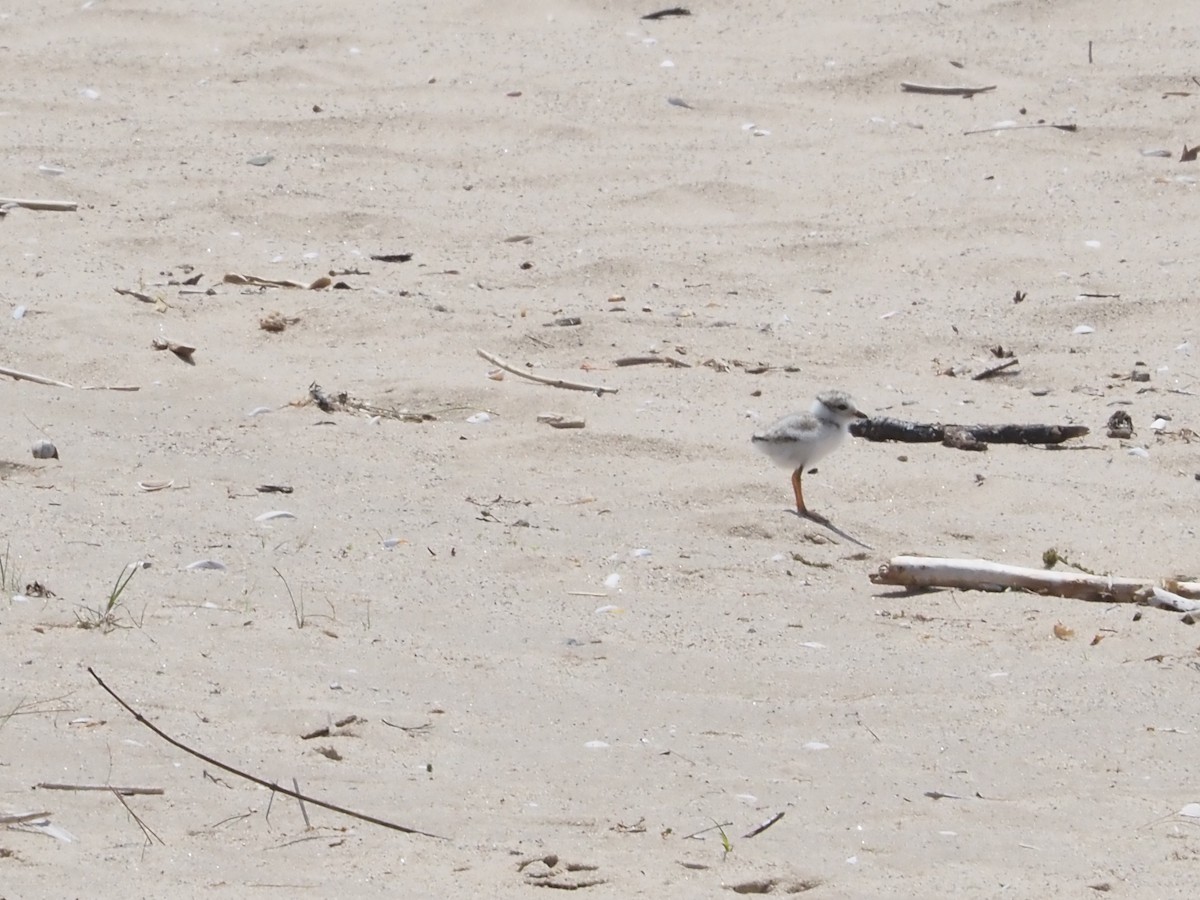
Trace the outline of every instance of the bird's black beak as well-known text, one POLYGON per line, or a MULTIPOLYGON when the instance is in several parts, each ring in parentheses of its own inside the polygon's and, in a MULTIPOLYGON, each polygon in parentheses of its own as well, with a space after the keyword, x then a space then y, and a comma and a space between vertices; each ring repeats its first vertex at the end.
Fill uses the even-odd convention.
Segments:
POLYGON ((855 415, 857 418, 864 419, 869 419, 870 417, 869 415, 859 410, 856 410, 855 415))

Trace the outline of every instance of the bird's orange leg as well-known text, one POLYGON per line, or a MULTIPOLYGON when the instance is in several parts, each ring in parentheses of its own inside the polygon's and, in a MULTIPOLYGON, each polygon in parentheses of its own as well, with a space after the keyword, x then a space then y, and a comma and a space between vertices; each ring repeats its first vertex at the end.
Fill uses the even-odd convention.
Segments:
POLYGON ((809 514, 803 499, 802 486, 801 480, 803 472, 803 467, 795 469, 791 479, 796 502, 797 513, 802 516, 808 516, 809 514))

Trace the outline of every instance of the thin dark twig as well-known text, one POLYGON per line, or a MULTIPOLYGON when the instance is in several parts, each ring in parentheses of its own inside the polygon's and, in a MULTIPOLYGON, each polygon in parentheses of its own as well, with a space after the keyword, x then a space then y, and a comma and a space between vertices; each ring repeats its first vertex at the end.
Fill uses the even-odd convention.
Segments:
POLYGON ((448 838, 354 811, 295 791, 245 772, 189 747, 158 728, 132 707, 101 679, 91 666, 86 670, 108 694, 140 723, 169 744, 208 764, 268 789, 327 810, 385 828, 401 832, 443 840, 448 838))
POLYGON ((744 835, 743 839, 750 839, 762 833, 775 824, 784 817, 786 811, 781 811, 776 813, 744 835))
POLYGON ((694 839, 708 832, 732 826, 733 822, 728 822, 726 823, 718 823, 695 832, 684 837, 683 840, 694 839))
POLYGON ((301 796, 298 781, 294 776, 292 779, 294 788, 296 792, 301 813, 307 829, 311 829, 312 828, 302 795, 301 796))
POLYGON ((165 842, 134 812, 122 795, 117 789, 112 789, 112 793, 125 808, 127 812, 134 820, 142 831, 147 843, 152 843, 156 840, 160 845, 165 846, 165 842))

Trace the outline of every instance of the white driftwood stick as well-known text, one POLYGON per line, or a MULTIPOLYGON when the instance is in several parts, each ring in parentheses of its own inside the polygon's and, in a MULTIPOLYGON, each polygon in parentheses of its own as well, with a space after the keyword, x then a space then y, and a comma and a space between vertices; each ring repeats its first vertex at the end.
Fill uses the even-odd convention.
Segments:
POLYGON ((1138 592, 1137 598, 1139 602, 1143 602, 1155 607, 1184 613, 1200 611, 1200 601, 1189 599, 1165 588, 1151 585, 1144 588, 1138 592))
POLYGON ((74 388, 69 384, 42 376, 30 373, 27 373, 4 367, 0 367, 0 375, 8 376, 16 380, 23 380, 45 385, 62 387, 67 388, 74 388))
POLYGON ((541 384, 572 390, 592 392, 599 394, 610 393, 616 393, 619 389, 605 386, 565 380, 536 375, 523 370, 484 350, 477 348, 476 354, 495 365, 513 374, 541 384))
POLYGON ((77 211, 78 203, 73 201, 9 198, 0 198, 0 206, 7 206, 12 205, 32 210, 55 211, 77 211))
MULTIPOLYGON (((872 583, 917 588, 939 587, 984 590, 1019 589, 1069 598, 1106 602, 1140 602, 1137 592, 1144 588, 1155 586, 1152 579, 1108 577, 1021 567, 980 560, 903 556, 894 558, 869 577, 872 583)), ((1200 583, 1168 581, 1167 585, 1174 594, 1200 599, 1200 583)))
POLYGON ((901 82, 902 90, 908 92, 939 95, 949 95, 969 97, 977 93, 989 92, 996 89, 997 85, 991 85, 975 87, 925 84, 910 82, 901 82))

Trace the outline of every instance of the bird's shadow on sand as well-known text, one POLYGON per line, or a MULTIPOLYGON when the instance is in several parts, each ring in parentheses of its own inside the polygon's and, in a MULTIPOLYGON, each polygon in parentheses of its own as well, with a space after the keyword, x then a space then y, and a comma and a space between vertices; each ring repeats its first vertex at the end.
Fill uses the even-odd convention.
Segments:
POLYGON ((841 529, 825 516, 809 511, 803 512, 793 509, 788 509, 789 513, 799 519, 811 521, 827 529, 837 536, 853 543, 858 546, 868 550, 873 550, 874 548, 841 529))

